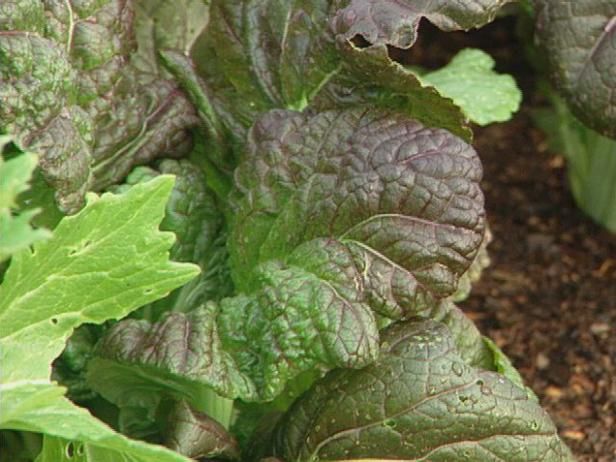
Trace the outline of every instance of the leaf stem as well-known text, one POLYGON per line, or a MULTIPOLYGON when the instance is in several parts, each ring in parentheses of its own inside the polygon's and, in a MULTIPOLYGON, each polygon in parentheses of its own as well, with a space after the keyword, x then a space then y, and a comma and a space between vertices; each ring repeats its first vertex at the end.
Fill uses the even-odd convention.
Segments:
POLYGON ((217 394, 214 390, 207 388, 200 397, 199 402, 195 404, 199 411, 204 413, 222 425, 228 430, 231 424, 234 402, 232 399, 224 398, 217 394))

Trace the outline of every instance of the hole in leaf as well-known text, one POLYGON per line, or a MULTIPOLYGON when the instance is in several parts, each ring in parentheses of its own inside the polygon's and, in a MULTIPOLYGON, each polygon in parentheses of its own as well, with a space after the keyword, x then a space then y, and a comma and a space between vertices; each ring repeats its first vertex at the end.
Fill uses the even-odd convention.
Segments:
POLYGON ((355 36, 350 39, 350 41, 356 48, 363 49, 370 47, 372 45, 365 37, 360 34, 356 34, 355 36))
POLYGON ((383 423, 388 427, 394 429, 397 425, 396 421, 393 419, 388 419, 383 423))
POLYGON ((83 456, 85 452, 83 443, 77 446, 76 453, 79 456, 83 456))
POLYGON ((75 451, 74 450, 74 446, 72 442, 70 442, 66 445, 65 450, 65 454, 67 458, 71 459, 73 456, 75 451))
POLYGON ((144 295, 151 295, 154 291, 154 289, 152 288, 146 288, 144 291, 144 295))
POLYGON ((87 240, 81 243, 80 242, 80 247, 78 247, 70 249, 69 253, 68 254, 69 256, 73 256, 82 251, 86 249, 92 244, 92 240, 87 240))
POLYGON ((59 321, 58 320, 57 318, 51 318, 51 320, 50 320, 52 324, 57 325, 59 321))

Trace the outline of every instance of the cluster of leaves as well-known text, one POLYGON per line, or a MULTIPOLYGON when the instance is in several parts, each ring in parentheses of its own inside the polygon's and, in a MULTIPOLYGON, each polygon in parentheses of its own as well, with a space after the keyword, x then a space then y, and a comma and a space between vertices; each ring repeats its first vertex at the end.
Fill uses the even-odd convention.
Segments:
POLYGON ((546 82, 542 82, 543 90, 551 103, 553 110, 544 110, 537 117, 539 125, 548 135, 552 149, 563 154, 568 161, 569 184, 577 204, 596 221, 612 232, 616 232, 616 79, 613 68, 616 58, 616 4, 612 2, 589 0, 564 5, 560 2, 544 0, 535 0, 529 16, 535 26, 533 31, 540 45, 539 49, 532 50, 536 54, 541 54, 541 58, 532 60, 539 74, 550 78, 552 86, 546 82))
POLYGON ((207 8, 198 1, 185 0, 170 11, 168 2, 138 0, 57 1, 11 0, 0 5, 1 125, 13 135, 2 144, 11 181, 0 189, 0 224, 21 242, 0 248, 11 261, 0 288, 1 434, 11 460, 62 461, 183 461, 192 459, 315 461, 354 460, 467 460, 572 461, 554 426, 507 359, 455 305, 486 264, 487 227, 481 188, 482 165, 471 144, 470 120, 480 124, 506 120, 517 108, 521 96, 511 77, 494 73, 492 59, 479 50, 464 50, 445 68, 431 72, 407 68, 392 59, 392 49, 411 49, 424 18, 444 30, 468 30, 491 21, 506 0, 442 1, 358 0, 212 0, 207 8), (39 182, 18 199, 35 163, 17 145, 40 153, 39 182), (53 236, 29 227, 35 206, 44 209, 36 218, 53 229, 53 236), (47 203, 53 195, 62 212, 81 211, 66 217, 47 203), (30 165, 14 174, 16 162, 30 165), (38 443, 29 432, 45 435, 38 443))

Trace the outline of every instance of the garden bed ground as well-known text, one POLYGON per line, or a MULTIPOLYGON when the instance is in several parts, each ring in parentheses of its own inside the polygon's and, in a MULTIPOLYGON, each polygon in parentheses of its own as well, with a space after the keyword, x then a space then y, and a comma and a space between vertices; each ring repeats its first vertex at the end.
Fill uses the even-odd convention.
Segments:
POLYGON ((475 145, 484 163, 485 172, 483 184, 489 221, 495 238, 489 248, 493 262, 462 307, 476 321, 483 332, 493 338, 511 358, 557 424, 579 461, 612 462, 616 460, 616 237, 602 230, 577 209, 568 190, 564 160, 556 153, 550 152, 544 137, 533 125, 532 113, 545 102, 535 88, 534 74, 525 62, 521 46, 515 39, 514 22, 510 17, 472 34, 449 34, 445 37, 427 27, 421 45, 410 60, 432 67, 443 65, 458 49, 468 46, 483 48, 496 58, 498 70, 514 74, 525 95, 522 109, 511 122, 476 130, 475 145))
POLYGON ((532 125, 526 106, 511 124, 479 130, 475 143, 484 163, 485 179, 483 183, 489 220, 494 236, 490 249, 492 264, 474 289, 472 298, 464 304, 464 309, 479 325, 482 331, 494 339, 512 359, 558 425, 563 436, 581 461, 612 462, 616 460, 616 237, 599 229, 576 208, 567 189, 562 158, 545 152, 544 138, 532 125))

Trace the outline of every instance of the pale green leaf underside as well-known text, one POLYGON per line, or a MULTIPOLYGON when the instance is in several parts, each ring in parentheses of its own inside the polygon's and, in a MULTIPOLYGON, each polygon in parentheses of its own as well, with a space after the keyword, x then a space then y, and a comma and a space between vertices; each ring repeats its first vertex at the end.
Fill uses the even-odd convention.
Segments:
POLYGON ((506 74, 499 74, 494 71, 494 60, 486 53, 477 49, 465 49, 458 53, 448 65, 436 71, 425 74, 420 78, 424 83, 435 87, 441 95, 451 98, 463 111, 470 120, 482 126, 496 122, 503 122, 509 120, 518 109, 522 99, 522 95, 513 78, 506 74))

